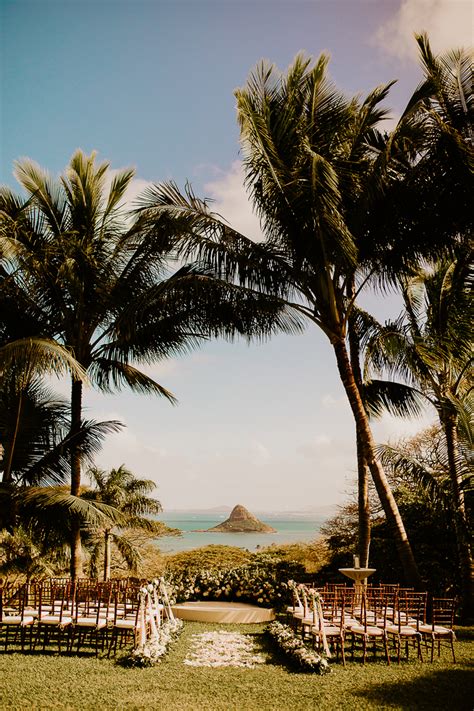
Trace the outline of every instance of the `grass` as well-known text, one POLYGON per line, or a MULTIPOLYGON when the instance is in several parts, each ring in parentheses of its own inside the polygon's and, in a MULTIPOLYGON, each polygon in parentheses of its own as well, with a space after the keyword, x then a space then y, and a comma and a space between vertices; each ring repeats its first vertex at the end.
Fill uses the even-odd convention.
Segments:
POLYGON ((148 709, 172 711, 299 711, 321 709, 327 711, 342 709, 394 709, 454 711, 472 709, 474 690, 471 658, 474 645, 474 628, 460 630, 456 650, 458 663, 454 666, 447 649, 443 653, 440 661, 420 663, 413 660, 388 667, 381 657, 363 667, 359 660, 348 663, 345 669, 339 664, 332 664, 332 673, 324 677, 290 672, 279 659, 271 656, 268 664, 251 669, 225 668, 196 668, 183 665, 183 661, 190 647, 190 636, 196 633, 216 629, 236 630, 261 636, 264 625, 212 625, 201 623, 186 623, 184 631, 164 661, 152 669, 127 669, 106 658, 97 659, 86 653, 79 657, 39 653, 32 654, 0 653, 0 709, 59 709, 63 710, 148 709))

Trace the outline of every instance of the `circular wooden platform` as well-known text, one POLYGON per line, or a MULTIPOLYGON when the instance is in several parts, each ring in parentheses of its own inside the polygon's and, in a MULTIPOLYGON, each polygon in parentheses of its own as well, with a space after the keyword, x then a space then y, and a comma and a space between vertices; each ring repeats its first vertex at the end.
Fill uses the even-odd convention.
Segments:
POLYGON ((226 623, 254 623, 269 622, 275 618, 273 609, 269 608, 263 608, 245 603, 213 601, 199 601, 177 604, 172 607, 174 615, 183 620, 207 622, 226 623))

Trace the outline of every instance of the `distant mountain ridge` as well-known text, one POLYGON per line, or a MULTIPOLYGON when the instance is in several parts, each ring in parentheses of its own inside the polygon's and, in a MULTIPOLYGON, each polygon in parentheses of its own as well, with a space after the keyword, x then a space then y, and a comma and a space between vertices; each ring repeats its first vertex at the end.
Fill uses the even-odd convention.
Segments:
MULTIPOLYGON (((284 510, 278 509, 265 510, 257 508, 253 510, 260 516, 271 515, 285 516, 283 515, 322 515, 329 516, 337 511, 339 504, 329 504, 325 505, 310 507, 306 507, 303 509, 288 509, 284 510)), ((164 513, 189 514, 189 513, 202 515, 211 514, 228 514, 232 512, 233 507, 225 505, 208 508, 185 508, 181 509, 173 508, 165 508, 164 513)))

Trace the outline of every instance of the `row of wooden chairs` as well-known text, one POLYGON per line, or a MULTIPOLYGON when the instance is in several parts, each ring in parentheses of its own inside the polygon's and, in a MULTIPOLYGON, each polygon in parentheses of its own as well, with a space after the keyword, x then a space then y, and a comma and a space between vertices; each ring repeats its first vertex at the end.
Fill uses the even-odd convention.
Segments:
POLYGON ((155 592, 152 604, 143 619, 139 618, 140 602, 140 585, 137 581, 125 580, 110 581, 102 583, 95 580, 81 579, 73 583, 68 579, 50 579, 35 583, 0 587, 0 627, 4 632, 4 648, 6 652, 10 643, 15 643, 19 640, 22 652, 27 647, 34 652, 39 644, 43 650, 50 644, 56 643, 59 654, 63 651, 71 652, 75 646, 77 654, 84 645, 94 646, 96 655, 107 646, 109 655, 128 642, 135 641, 142 625, 151 625, 150 615, 154 616, 155 625, 160 626, 163 620, 164 606, 155 592))
POLYGON ((346 587, 315 589, 301 585, 295 587, 293 603, 287 610, 290 620, 295 628, 300 630, 302 637, 311 636, 314 646, 327 651, 332 646, 337 656, 341 655, 343 664, 345 664, 345 642, 350 639, 353 658, 356 645, 361 644, 364 664, 369 646, 373 648, 375 654, 378 646, 382 647, 388 664, 390 664, 389 642, 396 650, 398 664, 400 662, 402 645, 408 658, 410 646, 415 645, 419 659, 423 662, 422 641, 426 647, 430 644, 432 662, 436 643, 440 657, 442 641, 449 644, 455 662, 454 642, 455 638, 453 627, 456 602, 453 598, 433 598, 431 602, 430 621, 427 620, 427 593, 396 587, 381 586, 361 589, 346 587))

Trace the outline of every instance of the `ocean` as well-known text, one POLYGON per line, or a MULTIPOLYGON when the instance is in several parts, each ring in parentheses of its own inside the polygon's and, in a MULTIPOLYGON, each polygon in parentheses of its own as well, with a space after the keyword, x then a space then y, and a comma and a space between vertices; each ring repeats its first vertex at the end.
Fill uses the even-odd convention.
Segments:
POLYGON ((276 529, 276 533, 217 533, 196 532, 196 529, 208 529, 220 523, 228 518, 230 512, 222 513, 213 513, 191 512, 164 512, 157 518, 170 526, 182 530, 182 537, 159 537, 156 541, 159 548, 164 552, 177 552, 205 546, 212 544, 234 546, 254 551, 275 544, 284 544, 300 542, 309 542, 317 537, 321 526, 328 519, 328 515, 313 513, 256 513, 259 519, 276 529))

